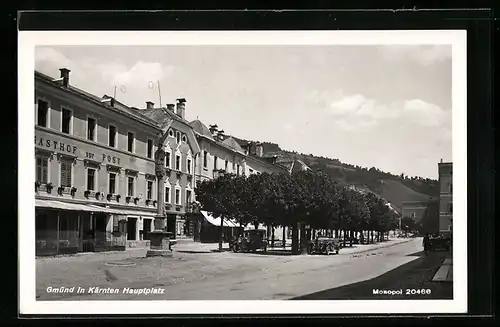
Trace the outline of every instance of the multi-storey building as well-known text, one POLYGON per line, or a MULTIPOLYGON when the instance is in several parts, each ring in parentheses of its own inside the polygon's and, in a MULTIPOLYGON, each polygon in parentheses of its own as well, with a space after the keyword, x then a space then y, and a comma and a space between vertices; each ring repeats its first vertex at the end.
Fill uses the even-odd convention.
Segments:
MULTIPOLYGON (((269 161, 262 157, 262 149, 258 144, 252 146, 257 148, 257 153, 251 151, 252 144, 241 144, 234 138, 224 134, 224 131, 219 129, 217 125, 211 125, 209 129, 201 120, 195 120, 190 123, 194 131, 200 147, 200 155, 197 159, 196 164, 195 177, 197 182, 216 178, 222 173, 230 173, 247 176, 258 173, 265 172, 272 173, 287 172, 287 168, 274 162, 269 161), (260 156, 256 154, 260 152, 260 156)), ((220 220, 215 219, 204 213, 204 220, 195 222, 195 239, 203 241, 216 241, 218 237, 217 230, 220 220)), ((240 226, 229 221, 224 223, 228 231, 225 236, 230 237, 234 231, 232 228, 240 226)))
MULTIPOLYGON (((177 122, 149 118, 146 112, 122 104, 110 97, 98 97, 71 86, 68 69, 61 69, 61 77, 56 79, 35 71, 35 165, 36 169, 35 198, 37 253, 42 254, 82 251, 92 251, 122 247, 148 246, 148 233, 154 229, 153 219, 157 211, 157 190, 154 157, 158 140, 166 133, 170 133, 165 145, 172 150, 172 173, 169 181, 173 206, 166 208, 168 215, 182 214, 183 200, 188 195, 190 177, 182 171, 189 172, 188 159, 197 153, 197 145, 193 133, 188 131, 183 133, 177 122)), ((177 224, 170 219, 170 231, 175 231, 177 224)), ((179 110, 183 110, 183 102, 179 101, 179 110)))
POLYGON ((411 218, 417 223, 418 223, 422 220, 423 216, 428 204, 428 201, 405 201, 403 202, 402 203, 402 216, 404 217, 411 218))
POLYGON ((439 233, 444 234, 451 233, 452 229, 453 221, 453 166, 452 162, 445 162, 441 161, 438 165, 439 183, 440 187, 439 208, 439 233))

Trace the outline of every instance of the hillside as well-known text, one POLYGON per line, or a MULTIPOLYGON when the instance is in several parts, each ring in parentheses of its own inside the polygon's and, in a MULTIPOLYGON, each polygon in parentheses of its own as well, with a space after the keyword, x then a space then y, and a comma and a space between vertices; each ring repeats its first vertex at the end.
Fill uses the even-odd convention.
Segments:
MULTIPOLYGON (((411 177, 403 175, 394 175, 390 173, 384 172, 374 167, 368 168, 348 164, 342 162, 338 159, 334 159, 291 151, 281 149, 278 144, 263 142, 264 156, 278 155, 279 157, 293 159, 300 159, 314 171, 321 170, 338 180, 343 184, 353 184, 361 187, 365 187, 380 195, 397 208, 401 208, 402 202, 407 201, 423 201, 428 200, 433 197, 437 197, 439 193, 438 181, 426 178, 416 177, 411 177)), ((240 144, 244 144, 249 141, 240 139, 233 136, 240 144)))

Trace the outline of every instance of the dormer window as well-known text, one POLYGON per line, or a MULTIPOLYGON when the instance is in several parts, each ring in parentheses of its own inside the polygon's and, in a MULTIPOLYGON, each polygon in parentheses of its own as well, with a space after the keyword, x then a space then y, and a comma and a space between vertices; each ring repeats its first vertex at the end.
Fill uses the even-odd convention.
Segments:
POLYGON ((181 133, 177 131, 176 134, 176 140, 177 144, 179 144, 181 140, 181 133))

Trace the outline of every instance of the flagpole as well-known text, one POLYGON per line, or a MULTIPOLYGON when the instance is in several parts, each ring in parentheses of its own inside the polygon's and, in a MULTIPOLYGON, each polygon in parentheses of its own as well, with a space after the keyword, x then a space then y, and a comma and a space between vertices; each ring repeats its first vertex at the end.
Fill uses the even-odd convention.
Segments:
POLYGON ((162 107, 161 92, 160 87, 160 83, 158 79, 157 82, 159 95, 160 107, 160 108, 162 107))

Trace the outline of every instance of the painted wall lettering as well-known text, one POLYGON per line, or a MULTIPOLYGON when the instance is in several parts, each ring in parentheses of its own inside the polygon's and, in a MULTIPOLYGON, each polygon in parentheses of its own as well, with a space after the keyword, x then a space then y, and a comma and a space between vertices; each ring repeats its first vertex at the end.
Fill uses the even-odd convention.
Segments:
POLYGON ((112 156, 104 154, 102 154, 102 158, 103 162, 105 162, 117 164, 119 165, 120 163, 120 158, 119 158, 112 156))
POLYGON ((35 144, 39 146, 41 146, 52 149, 57 151, 70 153, 72 154, 76 154, 77 148, 77 147, 72 145, 59 142, 48 139, 41 138, 37 141, 36 135, 35 137, 35 144))

